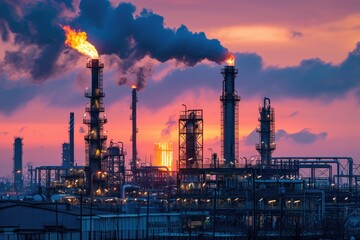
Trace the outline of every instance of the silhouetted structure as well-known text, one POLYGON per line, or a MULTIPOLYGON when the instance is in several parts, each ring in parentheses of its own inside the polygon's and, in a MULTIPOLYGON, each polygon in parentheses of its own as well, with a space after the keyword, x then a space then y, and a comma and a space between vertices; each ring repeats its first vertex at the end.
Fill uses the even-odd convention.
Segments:
POLYGON ((188 110, 186 109, 180 113, 179 124, 179 168, 199 168, 203 166, 203 110, 188 110))
POLYGON ((132 135, 131 139, 132 143, 132 155, 131 166, 131 170, 134 176, 137 174, 138 163, 137 160, 137 131, 138 133, 137 124, 137 101, 138 103, 137 94, 137 90, 138 90, 136 85, 133 85, 132 88, 132 99, 131 106, 132 114, 131 112, 132 130, 132 135))
POLYGON ((89 168, 87 180, 89 181, 90 192, 93 192, 93 189, 98 189, 99 185, 99 179, 96 177, 92 177, 98 172, 102 170, 101 165, 101 161, 103 152, 106 148, 106 141, 107 137, 104 133, 103 128, 104 125, 107 121, 106 117, 104 113, 103 98, 105 95, 103 91, 103 72, 104 64, 98 59, 93 59, 88 62, 86 66, 91 69, 91 91, 85 93, 85 97, 90 99, 90 106, 85 108, 89 116, 84 118, 83 122, 88 126, 88 131, 85 137, 86 145, 86 163, 89 168))
POLYGON ((74 123, 74 112, 70 112, 69 130, 69 144, 70 142, 69 149, 69 166, 74 166, 74 161, 75 163, 74 156, 74 123))
POLYGON ((70 161, 70 144, 68 143, 63 143, 62 146, 62 166, 65 167, 69 167, 71 166, 70 161))
POLYGON ((22 190, 23 186, 23 173, 22 169, 23 163, 23 145, 22 141, 23 139, 19 137, 16 137, 14 141, 14 155, 13 159, 14 167, 13 165, 14 183, 14 191, 18 192, 22 190))
POLYGON ((238 105, 240 98, 237 94, 235 87, 235 80, 238 70, 233 66, 225 66, 221 71, 224 78, 222 84, 222 94, 220 100, 222 105, 221 110, 221 146, 222 156, 226 165, 234 166, 234 163, 238 161, 239 154, 238 153, 238 133, 239 129, 238 112, 238 105))
POLYGON ((259 125, 257 128, 257 132, 259 132, 259 143, 256 144, 256 149, 259 153, 261 157, 261 164, 264 166, 270 166, 271 162, 272 152, 276 149, 275 136, 275 116, 274 109, 270 105, 270 99, 265 97, 264 99, 263 106, 259 108, 260 117, 259 120, 259 125))

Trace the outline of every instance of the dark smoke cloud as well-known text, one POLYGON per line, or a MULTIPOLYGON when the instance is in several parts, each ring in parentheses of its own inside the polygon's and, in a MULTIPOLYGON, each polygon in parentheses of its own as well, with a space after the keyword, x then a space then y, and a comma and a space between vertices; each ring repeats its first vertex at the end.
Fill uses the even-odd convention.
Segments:
MULTIPOLYGON (((266 67, 265 69, 261 56, 254 53, 236 53, 236 60, 235 65, 239 72, 236 81, 236 88, 240 96, 244 99, 261 98, 266 95, 273 100, 277 101, 290 98, 297 99, 316 99, 324 102, 328 102, 345 97, 349 94, 355 94, 360 102, 360 42, 340 64, 335 65, 318 59, 309 59, 301 61, 299 65, 288 67, 266 67)), ((149 82, 147 86, 147 91, 143 92, 142 98, 147 106, 151 108, 159 108, 169 103, 178 96, 187 91, 196 91, 200 88, 206 88, 217 91, 221 94, 221 84, 222 78, 219 67, 201 64, 193 68, 190 68, 185 70, 177 69, 168 74, 161 82, 153 83, 149 82), (162 100, 167 98, 167 102, 162 100)))
MULTIPOLYGON (((314 143, 319 140, 322 140, 326 138, 328 134, 327 132, 316 133, 312 133, 309 128, 305 128, 298 132, 293 133, 289 133, 285 130, 281 129, 275 132, 276 141, 286 140, 290 140, 296 143, 301 144, 309 144, 314 143)), ((259 142, 259 133, 254 129, 248 136, 244 137, 242 141, 243 141, 245 145, 254 145, 259 142)))
POLYGON ((70 1, 63 1, 49 0, 30 2, 4 0, 0 2, 0 13, 1 39, 6 42, 10 40, 10 32, 14 37, 14 43, 18 50, 6 50, 4 59, 0 64, 1 67, 6 69, 11 68, 29 73, 34 81, 41 82, 49 78, 56 73, 62 71, 61 67, 56 64, 56 62, 64 48, 64 34, 61 28, 59 28, 59 21, 62 21, 61 15, 64 11, 73 9, 70 1))
MULTIPOLYGON (((122 67, 125 71, 133 66, 147 55, 162 62, 174 59, 187 65, 192 66, 205 59, 219 63, 224 60, 227 51, 218 40, 208 39, 204 33, 192 33, 184 25, 175 30, 165 27, 163 17, 145 9, 137 16, 135 16, 135 6, 130 3, 121 3, 114 8, 108 0, 84 0, 80 2, 78 16, 73 19, 63 17, 64 13, 74 11, 72 1, 42 0, 44 1, 26 2, 5 0, 0 2, 0 15, 1 39, 6 42, 10 40, 9 34, 14 33, 14 43, 19 50, 6 51, 4 60, 0 65, 22 70, 29 73, 34 81, 41 82, 51 77, 55 74, 63 72, 66 65, 58 65, 57 62, 64 51, 64 33, 59 24, 65 25, 67 24, 87 32, 89 37, 89 41, 94 43, 100 54, 110 55, 115 54, 123 60, 122 67), (27 50, 25 54, 23 49, 27 50)), ((137 72, 142 75, 142 69, 137 72)), ((141 80, 138 84, 144 84, 141 80)))
POLYGON ((153 65, 151 63, 147 63, 141 66, 134 66, 123 72, 124 75, 120 76, 118 81, 118 85, 130 85, 134 84, 136 85, 138 90, 142 90, 145 86, 146 80, 150 78, 152 73, 152 67, 153 65))
POLYGON ((174 59, 187 65, 192 66, 205 59, 219 63, 223 61, 227 54, 227 50, 215 39, 208 39, 203 32, 195 33, 189 31, 187 27, 183 25, 176 29, 165 28, 164 18, 147 9, 143 9, 138 16, 135 16, 136 7, 130 3, 121 3, 113 8, 108 1, 88 0, 80 2, 80 15, 73 22, 89 32, 90 38, 98 49, 101 54, 115 54, 122 59, 127 59, 123 63, 124 70, 132 66, 136 62, 147 56, 162 62, 174 59))
POLYGON ((23 107, 39 93, 38 89, 33 85, 26 85, 16 82, 7 80, 5 76, 0 76, 0 111, 6 114, 10 114, 16 110, 23 107))
MULTIPOLYGON (((6 42, 12 45, 12 49, 5 49, 4 58, 0 60, 0 70, 5 74, 0 77, 1 82, 9 82, 9 78, 19 80, 17 84, 9 86, 0 85, 0 112, 11 113, 31 100, 39 93, 50 94, 50 103, 57 105, 69 102, 71 98, 64 99, 57 91, 60 84, 49 84, 45 88, 37 86, 33 87, 25 84, 30 80, 36 83, 43 83, 49 79, 57 79, 66 76, 67 70, 73 66, 81 55, 74 50, 67 48, 64 43, 65 35, 59 25, 69 25, 73 28, 88 32, 89 41, 93 43, 102 55, 115 56, 120 62, 119 67, 120 83, 136 83, 140 89, 145 87, 145 79, 151 77, 152 64, 139 64, 143 58, 148 56, 162 62, 172 59, 190 66, 194 65, 204 59, 220 63, 228 52, 216 39, 207 39, 204 33, 193 33, 184 26, 174 29, 165 27, 163 17, 145 9, 138 15, 135 15, 136 7, 130 3, 121 3, 113 8, 109 0, 81 0, 78 7, 74 5, 79 1, 67 0, 63 1, 53 0, 26 1, 18 0, 1 0, 0 5, 0 33, 1 41, 6 42), (24 80, 23 76, 30 76, 24 80)), ((77 81, 81 86, 81 78, 76 77, 77 81)))

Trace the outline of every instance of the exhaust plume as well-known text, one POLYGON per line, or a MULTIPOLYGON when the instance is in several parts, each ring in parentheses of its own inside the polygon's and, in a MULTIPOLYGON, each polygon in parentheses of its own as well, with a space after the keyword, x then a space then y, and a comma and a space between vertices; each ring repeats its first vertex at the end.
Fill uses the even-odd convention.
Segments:
MULTIPOLYGON (((69 25, 87 32, 90 40, 96 47, 100 54, 117 56, 124 61, 122 67, 125 72, 147 56, 162 62, 174 59, 189 66, 193 66, 204 59, 219 63, 224 61, 228 51, 215 39, 208 39, 204 32, 196 33, 191 32, 186 26, 182 25, 176 29, 165 28, 164 18, 146 9, 142 10, 139 15, 135 15, 136 7, 130 3, 121 3, 114 7, 109 0, 81 0, 78 6, 74 6, 77 1, 61 1, 53 0, 25 1, 18 3, 8 0, 2 0, 0 4, 0 36, 2 41, 10 42, 15 46, 14 50, 6 50, 4 59, 0 64, 0 66, 15 69, 29 74, 33 80, 40 82, 50 78, 57 74, 62 74, 70 64, 63 64, 64 58, 70 63, 79 57, 66 57, 69 53, 63 44, 65 37, 59 25, 69 25)), ((144 70, 139 69, 139 82, 144 70)))
POLYGON ((150 78, 151 77, 152 69, 152 63, 148 63, 141 66, 134 66, 129 69, 125 72, 124 71, 124 75, 120 77, 118 81, 118 85, 136 85, 137 90, 142 90, 145 86, 146 79, 150 78))
POLYGON ((163 138, 168 138, 171 136, 171 132, 175 127, 176 129, 177 120, 176 122, 176 117, 175 115, 171 115, 168 120, 165 124, 166 126, 162 129, 161 136, 163 138))

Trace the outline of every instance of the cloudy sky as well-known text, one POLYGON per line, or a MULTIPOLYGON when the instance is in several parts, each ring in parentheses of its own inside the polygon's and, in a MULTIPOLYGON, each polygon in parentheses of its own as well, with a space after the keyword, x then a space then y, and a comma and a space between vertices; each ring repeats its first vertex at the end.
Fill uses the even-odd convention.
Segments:
POLYGON ((20 0, 16 1, 2 0, 0 7, 0 176, 11 175, 14 136, 23 137, 24 149, 24 166, 30 163, 36 166, 61 164, 61 145, 68 140, 69 111, 75 113, 76 142, 75 159, 78 165, 84 165, 84 125, 82 120, 87 100, 83 94, 90 83, 90 72, 85 66, 87 57, 65 46, 64 41, 65 37, 60 25, 67 25, 87 32, 89 41, 95 45, 105 66, 104 73, 105 106, 108 122, 105 127, 109 139, 124 142, 128 153, 127 160, 131 155, 131 128, 130 115, 131 83, 142 84, 138 96, 139 157, 144 161, 151 161, 154 142, 173 142, 175 158, 177 154, 177 118, 185 103, 190 109, 204 109, 204 156, 210 157, 210 147, 215 152, 220 152, 220 118, 221 70, 226 53, 233 52, 236 56, 236 67, 240 71, 236 80, 236 89, 241 97, 240 108, 240 156, 257 155, 254 145, 258 139, 255 129, 258 123, 258 109, 264 97, 269 97, 276 116, 277 146, 274 156, 350 156, 358 163, 360 144, 359 138, 360 98, 360 37, 360 2, 356 0, 336 1, 307 0, 303 1, 247 1, 175 0, 133 1, 129 2, 88 0, 84 1, 60 1, 50 0, 36 1, 20 0))

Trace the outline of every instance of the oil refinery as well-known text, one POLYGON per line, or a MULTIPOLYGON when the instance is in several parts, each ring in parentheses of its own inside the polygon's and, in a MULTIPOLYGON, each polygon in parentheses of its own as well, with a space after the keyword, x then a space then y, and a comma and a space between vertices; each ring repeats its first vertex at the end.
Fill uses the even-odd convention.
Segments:
POLYGON ((86 166, 74 165, 74 113, 70 113, 69 128, 69 143, 63 144, 63 164, 58 166, 28 167, 29 185, 25 187, 22 181, 22 138, 15 138, 14 149, 14 185, 17 193, 27 193, 21 200, 13 200, 4 196, 0 203, 0 239, 7 239, 286 239, 353 239, 360 236, 360 198, 359 194, 360 166, 355 164, 352 158, 347 156, 323 157, 319 156, 307 157, 271 157, 276 148, 275 137, 275 112, 270 99, 265 96, 260 107, 257 131, 260 140, 254 146, 260 156, 239 157, 239 116, 238 109, 240 98, 235 88, 235 82, 238 71, 234 65, 234 60, 230 61, 220 72, 223 78, 219 85, 221 113, 221 154, 213 153, 210 160, 204 160, 204 126, 202 109, 188 109, 185 104, 178 117, 178 159, 173 161, 173 144, 155 143, 156 160, 150 166, 137 157, 137 133, 137 87, 133 85, 131 95, 132 154, 129 167, 125 165, 126 152, 123 142, 111 140, 108 144, 104 128, 107 120, 103 103, 103 73, 104 65, 97 57, 88 61, 86 65, 91 71, 91 90, 84 93, 89 102, 86 107, 83 122, 88 127, 84 136, 86 155, 86 166))

